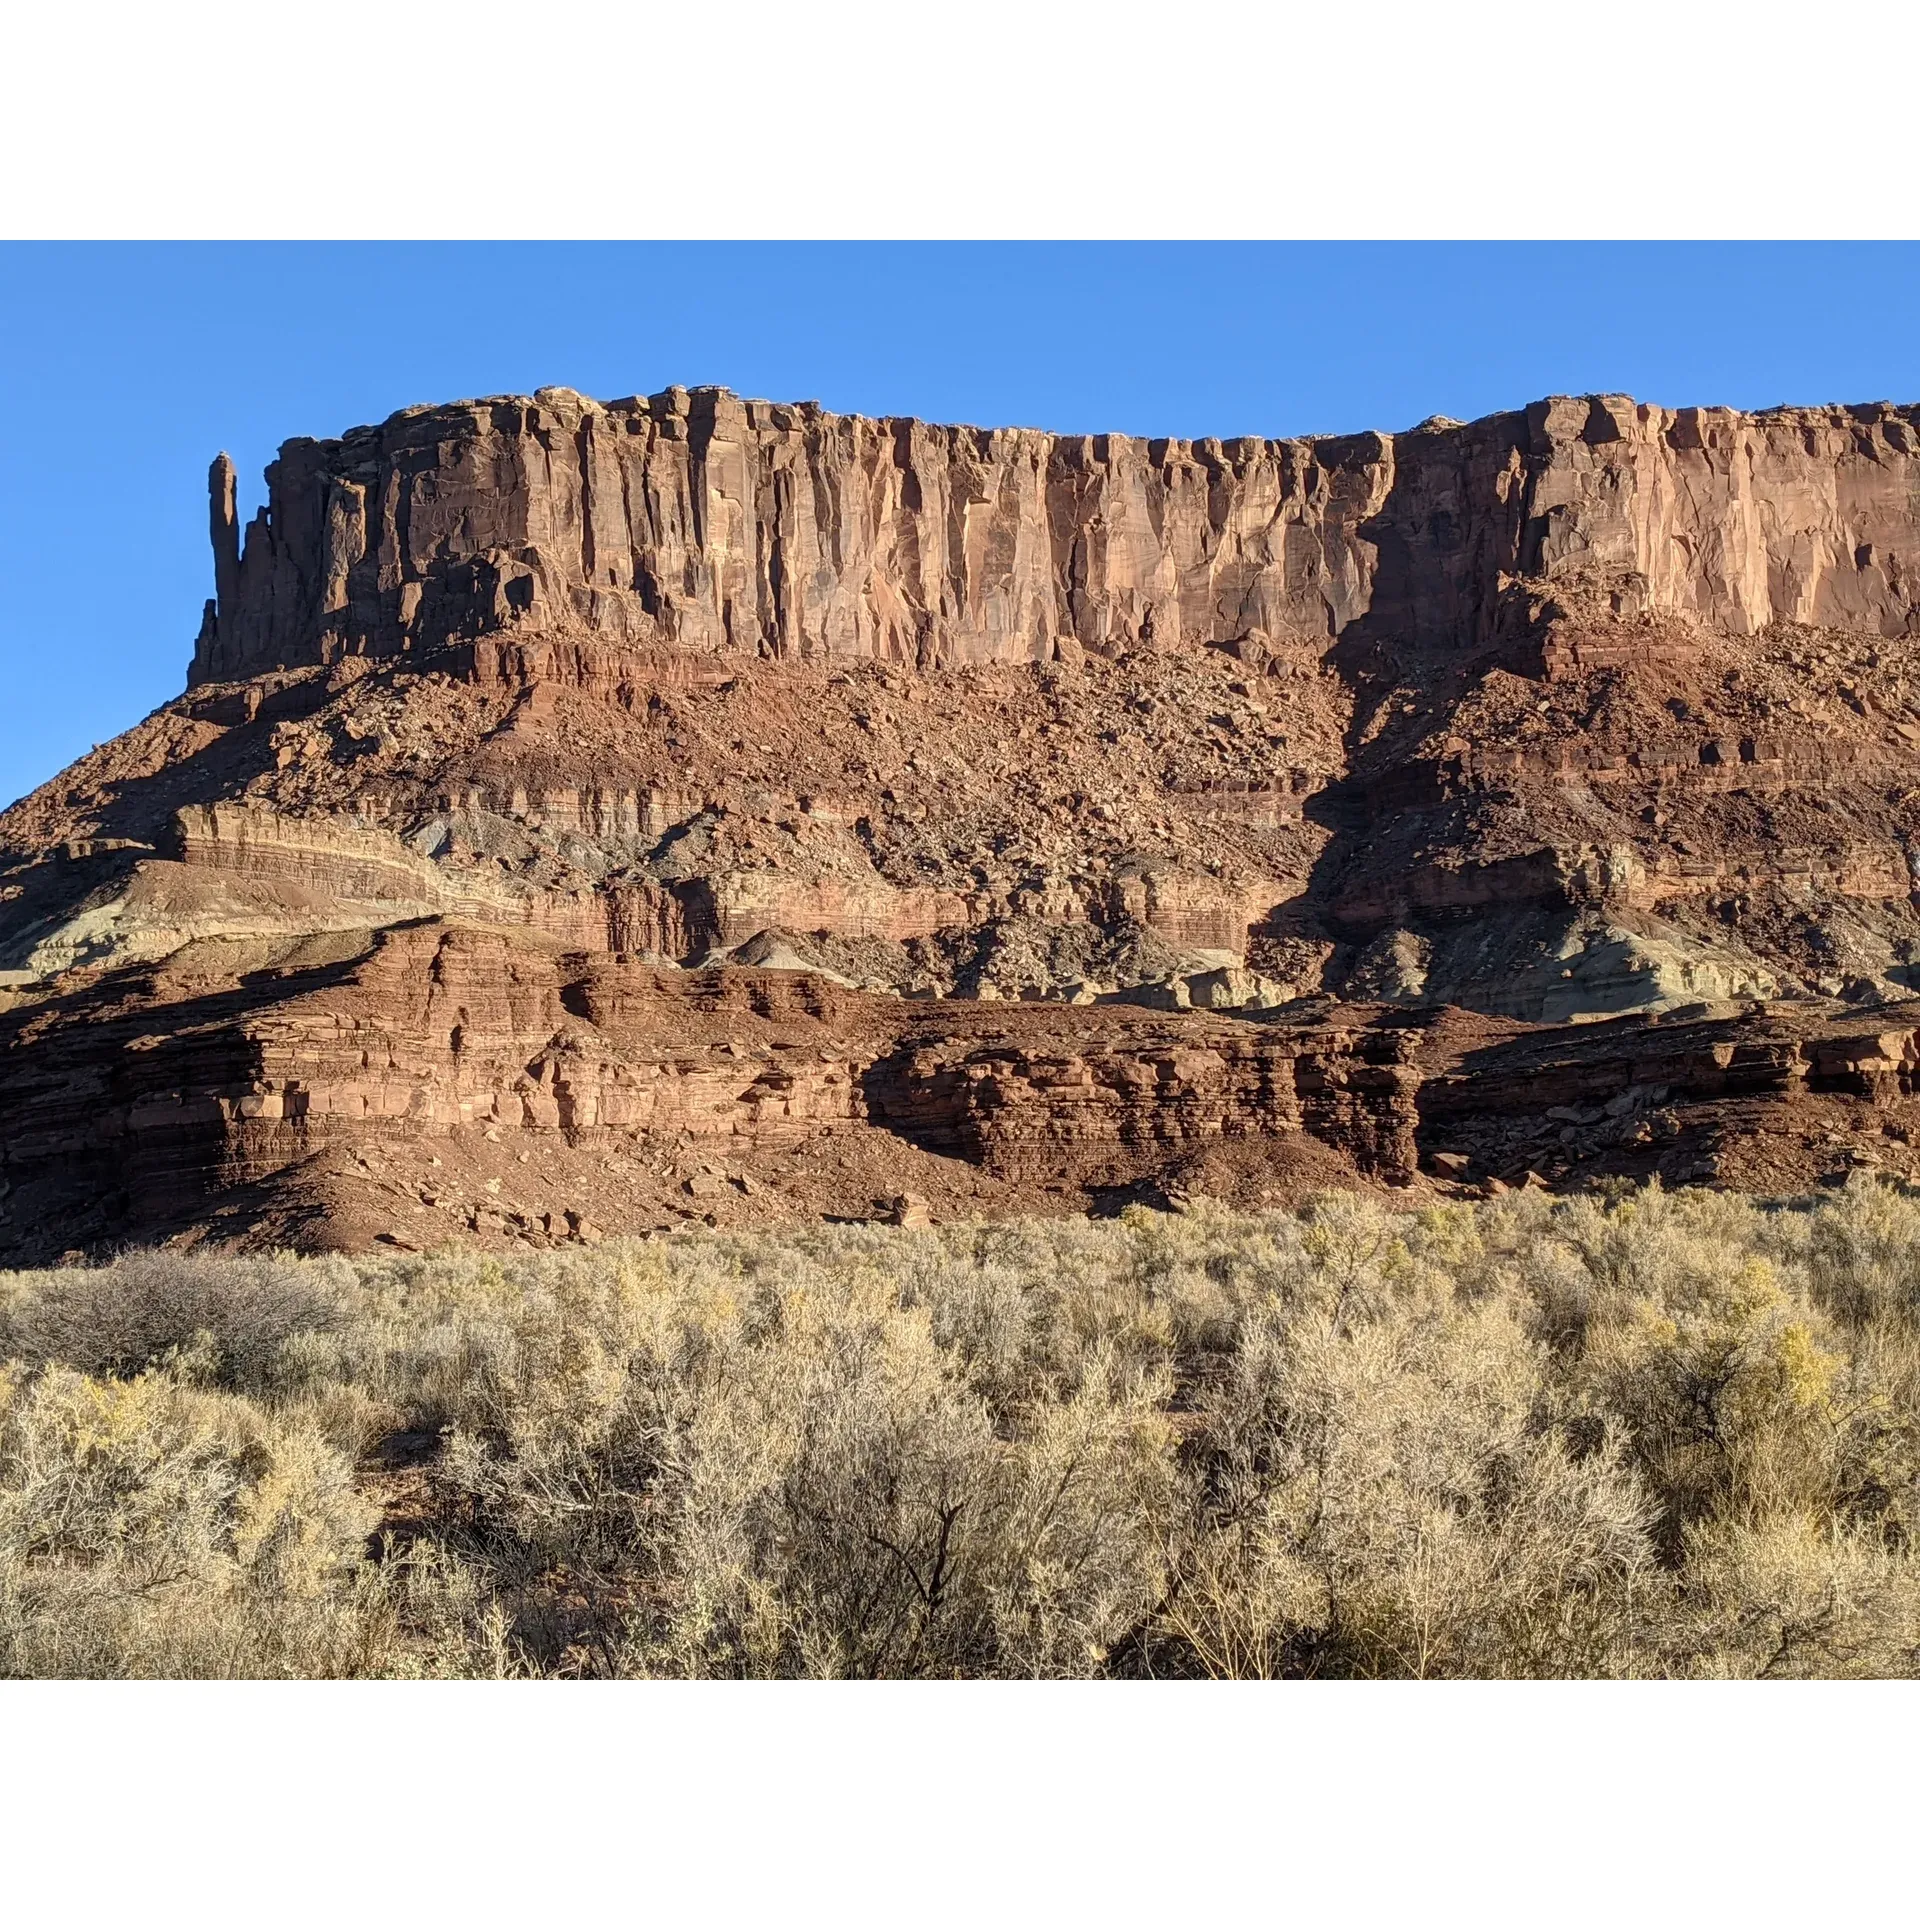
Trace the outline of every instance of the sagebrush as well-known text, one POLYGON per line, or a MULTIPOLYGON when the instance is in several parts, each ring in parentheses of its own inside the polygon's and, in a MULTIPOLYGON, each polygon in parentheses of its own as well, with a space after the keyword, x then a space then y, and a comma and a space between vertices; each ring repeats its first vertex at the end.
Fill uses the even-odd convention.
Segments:
POLYGON ((1373 1677, 1909 1675, 1920 1656, 1920 1199, 1869 1178, 1794 1205, 1658 1187, 1559 1200, 1535 1192, 1405 1213, 1350 1195, 1254 1216, 1209 1207, 1086 1220, 672 1236, 563 1252, 244 1260, 145 1251, 100 1269, 0 1275, 0 1670, 12 1675, 1373 1677))

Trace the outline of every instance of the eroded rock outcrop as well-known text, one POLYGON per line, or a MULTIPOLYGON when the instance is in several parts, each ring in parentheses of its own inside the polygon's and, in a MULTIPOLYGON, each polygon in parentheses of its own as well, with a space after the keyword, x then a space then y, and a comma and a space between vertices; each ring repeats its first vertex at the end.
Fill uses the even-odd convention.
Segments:
POLYGON ((1920 414, 1894 406, 1670 411, 1615 396, 1551 400, 1474 423, 1326 440, 1185 441, 932 426, 743 400, 713 388, 601 404, 561 388, 536 395, 411 410, 335 441, 289 441, 268 474, 269 500, 236 553, 232 470, 222 457, 213 474, 217 595, 192 671, 203 682, 517 631, 755 656, 937 664, 1044 661, 1072 648, 1260 643, 1272 635, 1337 636, 1363 618, 1409 645, 1457 645, 1488 637, 1507 577, 1602 576, 1623 612, 1665 611, 1744 635, 1778 620, 1888 635, 1909 633, 1920 600, 1920 414))
POLYGON ((1920 410, 1882 405, 1733 414, 1590 397, 1393 435, 1193 443, 871 421, 684 390, 606 405, 552 391, 405 413, 336 441, 287 443, 244 537, 224 456, 210 475, 215 586, 184 695, 0 815, 0 1171, 18 1245, 137 1232, 545 1236, 773 1208, 891 1218, 1219 1190, 1247 1198, 1345 1178, 1444 1190, 1641 1173, 1791 1184, 1868 1163, 1906 1168, 1912 1071, 1902 1012, 1920 978, 1920 410))
POLYGON ((903 1193, 930 1218, 1170 1202, 1209 1192, 1247 1204, 1357 1180, 1418 1197, 1615 1176, 1718 1180, 1788 1192, 1865 1167, 1920 1173, 1920 1022, 1862 1010, 1630 1019, 1554 1031, 1467 1015, 1312 1004, 1238 1015, 1100 1007, 917 1004, 849 990, 803 970, 681 969, 618 956, 571 953, 538 936, 430 921, 314 945, 240 976, 211 942, 61 996, 0 1002, 0 1258, 25 1261, 167 1235, 321 1247, 567 1238, 777 1216, 894 1219, 903 1193))

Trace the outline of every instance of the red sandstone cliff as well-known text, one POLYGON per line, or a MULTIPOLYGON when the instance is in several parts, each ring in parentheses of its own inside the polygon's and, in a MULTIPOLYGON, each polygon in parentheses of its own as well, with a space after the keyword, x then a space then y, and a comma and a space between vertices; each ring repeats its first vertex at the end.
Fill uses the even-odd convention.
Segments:
POLYGON ((174 1230, 345 1237, 433 1230, 457 1166, 462 1230, 544 1235, 742 1209, 857 1210, 910 1186, 951 1212, 1217 1188, 1246 1197, 1341 1178, 1450 1185, 1646 1172, 1786 1185, 1863 1163, 1909 1166, 1913 1039, 1901 1016, 1920 974, 1920 414, 1898 407, 1671 412, 1605 396, 1348 440, 1167 442, 873 422, 683 390, 607 406, 556 391, 410 412, 337 441, 288 443, 243 547, 225 458, 213 470, 215 585, 185 694, 0 817, 0 1248, 174 1230))
POLYGON ((601 404, 561 388, 534 396, 413 409, 336 441, 289 441, 268 473, 269 503, 240 542, 224 455, 212 475, 217 595, 192 665, 196 683, 519 630, 781 658, 878 659, 914 665, 1047 661, 1066 643, 1111 653, 1138 641, 1169 649, 1280 633, 1332 638, 1364 620, 1403 646, 1463 645, 1485 636, 1509 576, 1603 578, 1620 610, 1672 613, 1739 635, 1782 621, 1890 636, 1910 633, 1920 609, 1920 409, 1883 405, 1739 412, 1648 407, 1619 396, 1552 400, 1476 422, 1321 440, 1167 440, 931 426, 754 402, 711 388, 601 404))

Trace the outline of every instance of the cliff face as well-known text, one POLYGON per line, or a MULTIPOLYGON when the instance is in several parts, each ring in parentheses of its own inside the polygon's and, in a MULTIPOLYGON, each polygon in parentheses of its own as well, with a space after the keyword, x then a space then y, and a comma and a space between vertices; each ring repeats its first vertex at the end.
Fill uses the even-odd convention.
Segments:
POLYGON ((215 588, 185 694, 0 815, 0 1256, 172 1231, 341 1244, 462 1232, 539 1240, 692 1218, 1043 1211, 1210 1190, 1247 1200, 1357 1179, 1444 1193, 1625 1174, 1791 1188, 1868 1163, 1920 1173, 1920 408, 1667 412, 1608 395, 1347 440, 1165 442, 869 421, 685 390, 607 405, 556 391, 410 412, 333 442, 289 442, 243 545, 225 457, 211 475, 215 588))
POLYGON ((28 1262, 168 1235, 316 1248, 555 1242, 706 1221, 731 1227, 785 1218, 956 1219, 1222 1197, 1245 1205, 1367 1181, 1417 1196, 1648 1175, 1790 1192, 1865 1165, 1920 1176, 1920 1026, 1896 1013, 1826 1008, 1536 1030, 1469 1015, 1304 1006, 1237 1016, 1118 1007, 915 1005, 779 970, 728 967, 695 975, 442 921, 345 936, 263 968, 202 945, 143 971, 88 981, 54 1004, 0 994, 0 1260, 28 1262))
POLYGON ((1670 411, 1615 396, 1549 400, 1476 422, 1336 439, 1184 441, 943 427, 747 401, 713 388, 600 404, 561 388, 534 396, 412 410, 334 441, 291 440, 268 472, 269 504, 239 539, 232 468, 223 455, 211 473, 216 589, 191 667, 195 684, 512 632, 781 658, 885 661, 923 667, 1235 643, 1254 635, 1324 641, 1356 627, 1404 648, 1466 646, 1487 638, 1510 580, 1599 582, 1616 612, 1672 613, 1734 635, 1784 621, 1892 637, 1920 627, 1920 409, 1893 407, 1670 411))

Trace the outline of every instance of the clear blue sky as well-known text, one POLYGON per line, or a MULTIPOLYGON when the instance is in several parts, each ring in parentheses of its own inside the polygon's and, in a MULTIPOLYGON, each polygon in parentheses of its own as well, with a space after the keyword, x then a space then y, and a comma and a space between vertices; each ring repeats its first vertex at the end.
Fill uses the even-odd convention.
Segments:
POLYGON ((700 382, 870 414, 1180 436, 1398 430, 1436 411, 1467 418, 1554 392, 1621 391, 1668 405, 1920 399, 1920 245, 765 245, 0 246, 0 503, 9 549, 0 612, 0 805, 179 691, 210 578, 204 474, 223 446, 241 467, 243 515, 260 502, 260 471, 285 437, 332 435, 406 405, 562 383, 604 398, 700 382))

